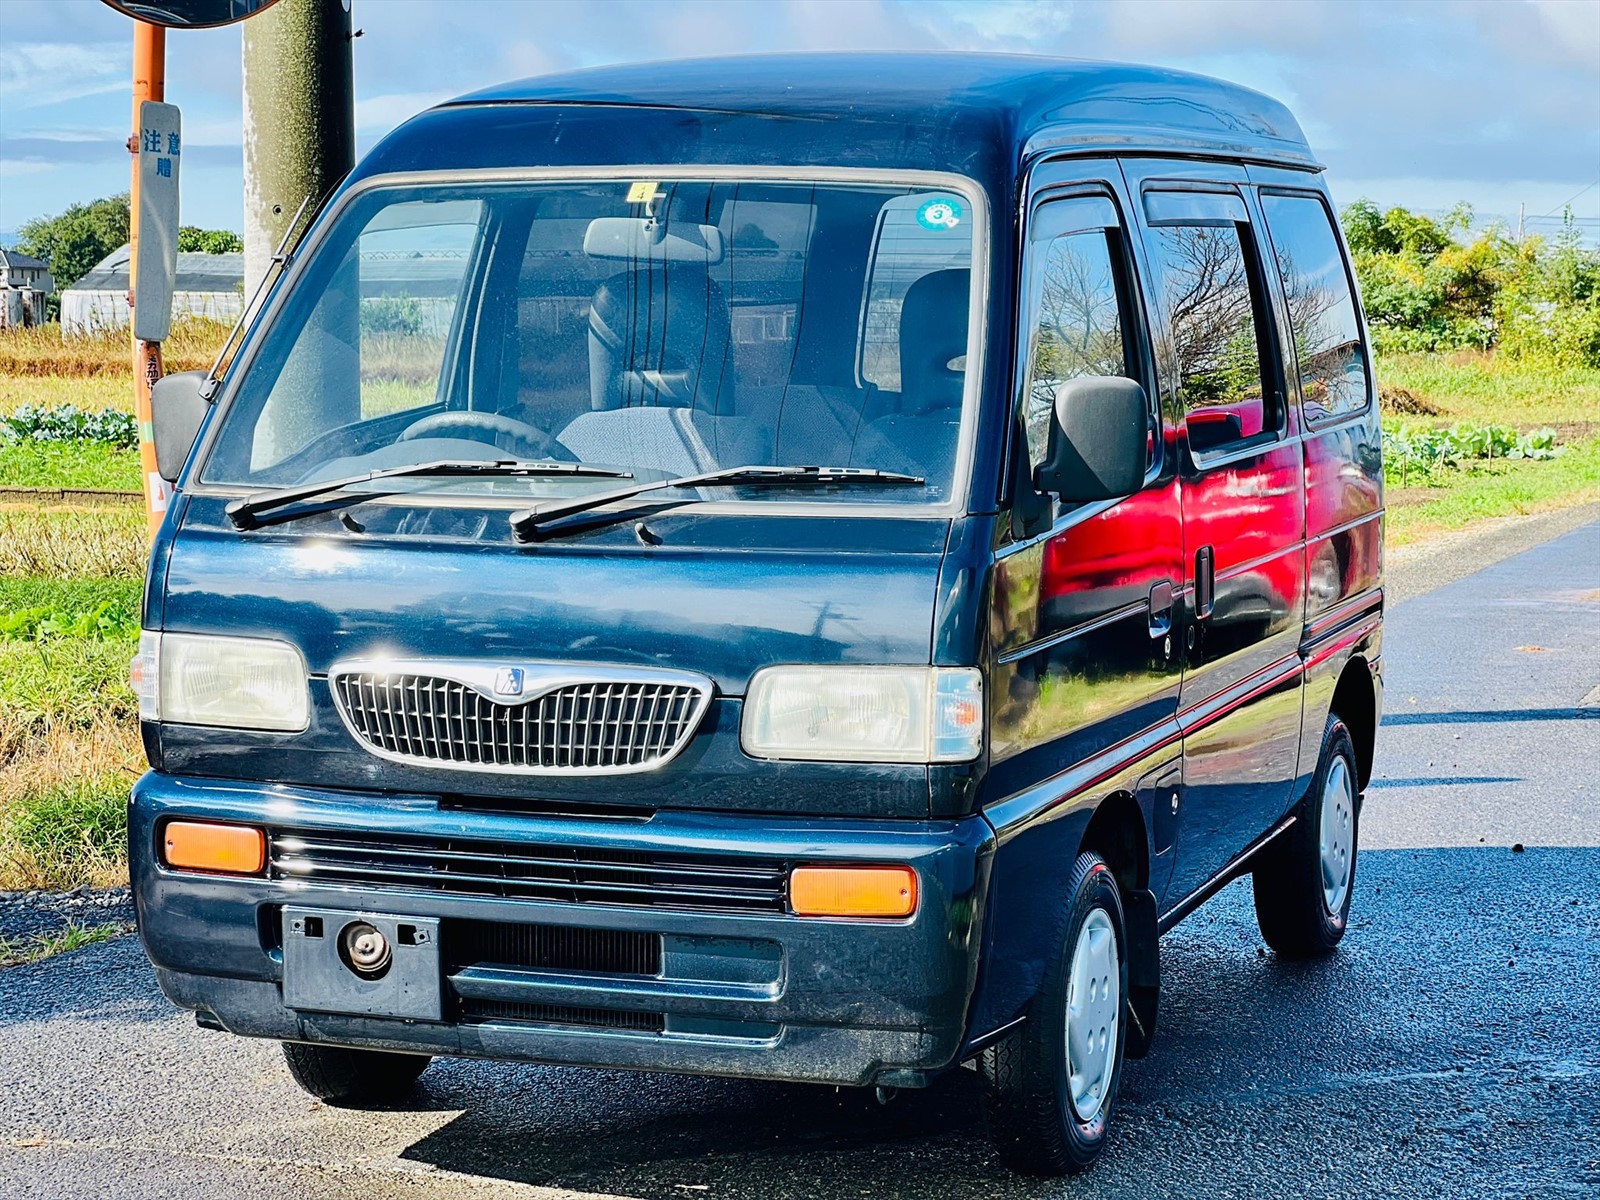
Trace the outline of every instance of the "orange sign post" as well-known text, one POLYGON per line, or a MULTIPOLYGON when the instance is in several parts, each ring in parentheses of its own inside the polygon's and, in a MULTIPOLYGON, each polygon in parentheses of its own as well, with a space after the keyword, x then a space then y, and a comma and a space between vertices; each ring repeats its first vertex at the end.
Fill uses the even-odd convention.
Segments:
MULTIPOLYGON (((141 166, 140 160, 141 106, 146 101, 164 101, 165 28, 140 21, 135 22, 133 68, 133 135, 128 142, 133 161, 130 201, 130 309, 137 304, 140 218, 141 166)), ((141 468, 147 511, 149 536, 153 539, 165 513, 171 490, 157 471, 150 397, 152 385, 163 375, 161 342, 140 340, 136 332, 132 334, 135 412, 138 430, 141 468)))

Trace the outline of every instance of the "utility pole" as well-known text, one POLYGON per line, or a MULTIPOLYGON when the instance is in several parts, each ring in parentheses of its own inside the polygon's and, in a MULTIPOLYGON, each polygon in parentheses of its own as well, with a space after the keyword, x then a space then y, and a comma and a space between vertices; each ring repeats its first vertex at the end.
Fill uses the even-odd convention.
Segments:
POLYGON ((1525 234, 1526 202, 1519 202, 1519 214, 1517 226, 1517 243, 1520 247, 1524 239, 1525 234))
MULTIPOLYGON (((130 308, 137 304, 141 189, 141 158, 137 140, 141 135, 141 111, 144 101, 164 102, 166 28, 138 20, 134 28, 132 130, 129 146, 133 163, 130 196, 130 308)), ((152 430, 151 389, 164 372, 160 341, 142 341, 135 332, 132 339, 135 414, 150 537, 159 527, 166 511, 169 489, 158 473, 152 430)), ((130 331, 137 325, 130 319, 130 331)))
POLYGON ((319 202, 355 164, 351 0, 281 0, 245 23, 242 31, 244 194, 245 296, 251 295, 269 267, 273 253, 305 198, 319 202))

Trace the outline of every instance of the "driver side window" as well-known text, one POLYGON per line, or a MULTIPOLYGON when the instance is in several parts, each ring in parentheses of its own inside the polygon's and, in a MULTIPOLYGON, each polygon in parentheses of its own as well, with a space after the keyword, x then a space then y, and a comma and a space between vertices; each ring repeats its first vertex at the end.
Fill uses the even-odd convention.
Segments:
POLYGON ((331 428, 434 404, 439 394, 449 336, 478 234, 481 201, 406 202, 386 207, 339 260, 271 386, 251 443, 250 470, 259 471, 283 462, 331 428))
MULTIPOLYGON (((1126 348, 1124 311, 1115 256, 1120 253, 1118 229, 1102 227, 1069 232, 1034 245, 1035 257, 1030 280, 1030 310, 1033 314, 1028 336, 1026 384, 1022 401, 1022 416, 1030 466, 1038 466, 1046 456, 1057 393, 1070 380, 1086 376, 1135 376, 1129 365, 1126 348)), ((1041 209, 1041 215, 1058 206, 1054 204, 1041 209)), ((1080 203, 1069 200, 1056 203, 1063 206, 1080 203)))
POLYGON ((365 419, 434 404, 445 365, 447 341, 460 299, 471 253, 478 238, 478 203, 467 202, 462 220, 410 225, 392 229, 368 229, 358 241, 361 417, 365 419))

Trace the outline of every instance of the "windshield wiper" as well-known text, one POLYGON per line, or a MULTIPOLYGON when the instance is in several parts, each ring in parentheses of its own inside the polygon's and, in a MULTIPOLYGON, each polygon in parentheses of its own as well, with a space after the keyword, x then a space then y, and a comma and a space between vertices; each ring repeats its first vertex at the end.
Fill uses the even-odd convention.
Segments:
MULTIPOLYGON (((347 477, 262 492, 230 502, 225 511, 234 526, 241 530, 255 529, 266 523, 261 516, 297 503, 356 488, 361 489, 354 498, 364 500, 405 493, 406 488, 385 486, 383 481, 415 478, 489 475, 500 476, 540 476, 549 475, 632 479, 632 472, 561 461, 503 459, 499 460, 441 460, 384 469, 347 477), (363 486, 378 483, 376 488, 363 486)), ((307 513, 280 514, 272 519, 287 519, 307 513)))
POLYGON ((774 466, 746 465, 702 474, 685 476, 592 494, 569 501, 530 508, 511 514, 510 521, 516 539, 525 542, 535 540, 539 532, 553 522, 653 491, 703 486, 730 485, 761 487, 824 486, 922 486, 926 482, 923 477, 875 469, 828 466, 774 466))

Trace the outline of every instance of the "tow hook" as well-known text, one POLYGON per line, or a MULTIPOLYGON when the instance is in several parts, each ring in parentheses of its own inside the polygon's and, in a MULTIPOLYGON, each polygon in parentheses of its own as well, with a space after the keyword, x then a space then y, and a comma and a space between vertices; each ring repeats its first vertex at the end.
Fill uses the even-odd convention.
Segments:
POLYGON ((388 939, 376 927, 365 921, 354 921, 345 926, 340 936, 340 951, 346 965, 356 974, 366 978, 379 978, 387 971, 392 959, 393 951, 388 939))

